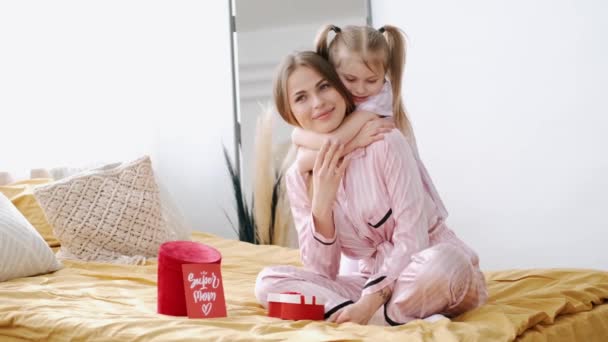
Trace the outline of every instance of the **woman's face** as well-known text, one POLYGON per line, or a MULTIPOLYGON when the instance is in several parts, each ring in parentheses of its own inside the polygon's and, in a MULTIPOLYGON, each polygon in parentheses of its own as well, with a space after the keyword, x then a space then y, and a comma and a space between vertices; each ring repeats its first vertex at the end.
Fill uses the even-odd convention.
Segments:
POLYGON ((304 129, 320 133, 327 133, 331 132, 340 126, 345 117, 346 107, 346 103, 344 99, 334 86, 319 73, 310 67, 298 66, 287 79, 287 92, 289 105, 292 112, 300 125, 304 129))

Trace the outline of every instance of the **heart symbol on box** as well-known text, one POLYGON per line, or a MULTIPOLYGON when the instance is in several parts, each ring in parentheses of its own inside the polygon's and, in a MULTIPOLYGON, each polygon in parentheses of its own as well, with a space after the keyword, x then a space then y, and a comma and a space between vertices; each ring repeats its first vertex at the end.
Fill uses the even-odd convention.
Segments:
POLYGON ((205 316, 207 316, 211 310, 212 306, 212 303, 209 303, 202 305, 202 309, 205 316))

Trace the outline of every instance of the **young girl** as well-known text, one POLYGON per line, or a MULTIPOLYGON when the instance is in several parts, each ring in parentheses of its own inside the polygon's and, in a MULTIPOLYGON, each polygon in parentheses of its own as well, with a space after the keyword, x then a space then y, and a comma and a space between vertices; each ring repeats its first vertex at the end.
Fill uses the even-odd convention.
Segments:
POLYGON ((346 155, 355 149, 366 146, 382 138, 396 126, 404 135, 412 147, 425 189, 434 201, 444 220, 447 216, 447 212, 418 153, 413 131, 401 98, 401 83, 405 62, 405 40, 400 30, 394 26, 386 25, 377 30, 368 26, 347 26, 342 29, 334 25, 325 25, 320 31, 316 39, 317 53, 329 60, 336 70, 341 80, 352 96, 357 110, 335 131, 328 134, 319 134, 299 128, 294 129, 292 136, 293 143, 298 146, 297 164, 300 171, 305 172, 312 170, 317 153, 324 141, 329 140, 346 145, 342 155, 346 155), (334 38, 328 42, 329 31, 335 32, 334 38))

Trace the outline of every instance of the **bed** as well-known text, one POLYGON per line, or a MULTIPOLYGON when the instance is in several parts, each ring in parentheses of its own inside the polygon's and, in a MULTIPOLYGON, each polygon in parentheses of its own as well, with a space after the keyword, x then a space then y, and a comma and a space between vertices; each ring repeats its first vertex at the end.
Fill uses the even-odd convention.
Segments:
POLYGON ((122 340, 139 341, 208 340, 243 341, 262 340, 405 340, 416 341, 608 341, 608 273, 594 270, 558 269, 512 270, 486 273, 490 295, 488 304, 453 319, 430 323, 418 320, 399 327, 361 326, 349 323, 340 325, 313 321, 285 321, 267 317, 264 308, 257 303, 253 291, 256 275, 265 265, 280 264, 300 265, 298 251, 284 247, 254 245, 195 231, 192 239, 216 247, 223 254, 222 269, 227 303, 228 317, 211 319, 190 319, 156 314, 156 260, 149 260, 142 266, 106 264, 65 260, 63 269, 50 274, 14 279, 0 284, 0 341, 37 340, 122 340))

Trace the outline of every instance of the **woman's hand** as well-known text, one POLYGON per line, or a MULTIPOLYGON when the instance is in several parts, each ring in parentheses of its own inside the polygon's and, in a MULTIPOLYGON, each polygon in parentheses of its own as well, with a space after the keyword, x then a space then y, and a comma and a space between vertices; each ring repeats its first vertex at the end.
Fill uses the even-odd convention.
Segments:
POLYGON ((383 139, 385 133, 389 133, 389 132, 396 127, 394 121, 392 117, 385 118, 377 118, 367 121, 352 141, 353 149, 365 147, 376 141, 383 139))
POLYGON ((348 156, 341 161, 340 160, 344 147, 329 140, 324 143, 324 144, 318 153, 313 168, 313 188, 312 209, 313 215, 317 218, 325 218, 332 213, 333 204, 335 200, 338 187, 348 165, 348 156))

